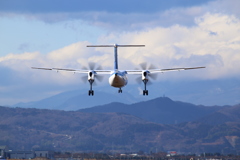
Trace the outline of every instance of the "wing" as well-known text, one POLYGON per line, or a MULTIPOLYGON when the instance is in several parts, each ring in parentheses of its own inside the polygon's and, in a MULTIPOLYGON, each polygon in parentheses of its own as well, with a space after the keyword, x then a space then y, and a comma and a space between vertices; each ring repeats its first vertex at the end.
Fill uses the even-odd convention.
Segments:
MULTIPOLYGON (((34 67, 30 67, 33 69, 47 70, 60 71, 64 71, 78 73, 87 73, 91 70, 83 70, 71 69, 57 68, 44 68, 34 67)), ((94 70, 94 72, 96 72, 98 74, 109 74, 113 71, 111 70, 94 70)))
MULTIPOLYGON (((177 68, 163 69, 150 69, 145 71, 148 71, 150 73, 162 73, 172 71, 176 71, 187 70, 196 69, 207 68, 205 67, 193 67, 189 68, 177 68)), ((141 73, 145 70, 127 70, 125 71, 129 74, 143 74, 141 73)))

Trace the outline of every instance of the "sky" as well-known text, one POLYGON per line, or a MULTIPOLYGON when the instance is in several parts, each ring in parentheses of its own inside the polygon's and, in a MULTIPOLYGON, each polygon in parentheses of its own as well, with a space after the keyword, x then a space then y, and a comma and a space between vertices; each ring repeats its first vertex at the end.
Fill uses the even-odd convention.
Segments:
MULTIPOLYGON (((0 84, 0 105, 11 105, 21 102, 27 102, 39 100, 59 93, 76 89, 88 89, 88 84, 81 81, 81 75, 63 72, 59 73, 47 71, 34 70, 30 67, 47 67, 80 69, 92 61, 100 65, 105 69, 113 69, 113 48, 87 48, 86 45, 97 44, 145 44, 145 48, 119 48, 119 69, 136 69, 142 61, 160 68, 189 67, 206 66, 206 69, 173 73, 166 73, 158 78, 155 83, 166 82, 176 82, 180 83, 187 80, 190 84, 196 81, 205 81, 219 80, 228 82, 232 80, 240 81, 240 17, 240 0, 170 0, 166 1, 152 0, 124 0, 118 1, 104 0, 100 1, 92 0, 51 0, 20 0, 0 0, 0 71, 1 75, 0 84)), ((239 95, 239 99, 233 102, 226 99, 226 104, 240 103, 240 83, 234 87, 239 95)), ((97 85, 101 87, 109 87, 107 80, 97 85)), ((129 81, 129 85, 137 83, 134 81, 129 81)))

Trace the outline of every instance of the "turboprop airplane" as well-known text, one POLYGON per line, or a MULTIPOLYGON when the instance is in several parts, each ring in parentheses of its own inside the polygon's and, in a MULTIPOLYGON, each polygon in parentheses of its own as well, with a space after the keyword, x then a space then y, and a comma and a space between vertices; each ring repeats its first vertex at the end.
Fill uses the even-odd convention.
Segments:
POLYGON ((199 69, 204 68, 206 67, 201 67, 181 68, 177 68, 161 69, 157 69, 152 65, 151 64, 148 68, 146 63, 143 63, 140 65, 142 69, 140 70, 123 70, 123 71, 118 69, 118 53, 117 51, 118 47, 145 47, 145 45, 121 45, 115 44, 111 45, 87 45, 87 47, 113 47, 114 49, 114 69, 112 70, 104 70, 100 68, 102 67, 95 68, 95 64, 91 63, 89 63, 89 69, 85 68, 81 70, 73 69, 53 68, 44 68, 32 67, 32 69, 52 70, 59 71, 66 71, 70 72, 87 74, 86 81, 87 79, 90 85, 90 89, 88 93, 89 97, 90 95, 94 96, 94 91, 92 88, 93 82, 94 84, 95 79, 101 80, 101 76, 100 78, 99 75, 104 74, 108 74, 110 75, 109 79, 109 83, 111 87, 119 88, 118 93, 122 93, 122 87, 126 86, 128 82, 127 75, 128 74, 134 74, 142 76, 140 77, 140 81, 142 81, 144 85, 143 96, 148 95, 147 84, 148 83, 149 83, 150 78, 155 79, 156 79, 156 74, 171 71, 179 71, 184 70, 199 69))

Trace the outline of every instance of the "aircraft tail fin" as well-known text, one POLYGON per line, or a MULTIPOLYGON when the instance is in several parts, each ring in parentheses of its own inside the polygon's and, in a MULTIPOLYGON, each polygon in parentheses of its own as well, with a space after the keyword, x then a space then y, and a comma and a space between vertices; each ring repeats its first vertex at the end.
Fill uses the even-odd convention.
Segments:
POLYGON ((114 47, 114 69, 115 71, 118 70, 118 59, 117 48, 120 47, 145 47, 145 45, 122 45, 114 44, 112 45, 87 45, 87 47, 114 47))

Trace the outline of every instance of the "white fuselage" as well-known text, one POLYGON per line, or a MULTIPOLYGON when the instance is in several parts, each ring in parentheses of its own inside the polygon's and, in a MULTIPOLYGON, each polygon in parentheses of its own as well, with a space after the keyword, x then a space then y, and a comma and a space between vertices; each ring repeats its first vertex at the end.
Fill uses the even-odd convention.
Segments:
POLYGON ((116 73, 116 71, 112 73, 109 78, 109 84, 114 87, 119 88, 121 88, 125 86, 125 84, 126 86, 128 81, 127 78, 125 70, 124 72, 117 71, 116 73))

